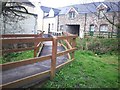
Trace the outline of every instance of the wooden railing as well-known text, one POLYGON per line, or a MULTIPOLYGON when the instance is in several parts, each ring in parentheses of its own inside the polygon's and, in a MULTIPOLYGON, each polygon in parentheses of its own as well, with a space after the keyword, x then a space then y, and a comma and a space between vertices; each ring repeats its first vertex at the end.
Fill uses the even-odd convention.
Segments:
MULTIPOLYGON (((46 60, 51 59, 51 66, 50 70, 39 73, 35 75, 30 76, 25 78, 8 83, 1 85, 0 87, 6 88, 10 88, 12 85, 12 87, 16 87, 16 83, 18 85, 26 82, 27 81, 31 81, 35 79, 36 78, 38 78, 50 73, 50 79, 52 80, 54 78, 56 70, 57 69, 65 65, 66 64, 67 64, 74 60, 74 52, 76 49, 75 47, 76 43, 75 45, 75 40, 77 36, 75 35, 67 35, 62 36, 57 36, 57 37, 55 36, 48 38, 37 37, 33 38, 23 38, 25 39, 21 38, 23 39, 18 38, 14 39, 16 38, 4 39, 6 38, 2 39, 2 43, 5 44, 12 43, 12 44, 20 42, 32 42, 37 43, 47 41, 52 41, 52 55, 43 56, 39 57, 35 57, 30 59, 18 61, 2 64, 0 64, 0 67, 1 65, 3 71, 6 70, 22 66, 35 63, 37 62, 41 62, 46 60), (56 58, 63 55, 68 54, 68 53, 72 53, 71 59, 69 58, 71 60, 66 61, 65 63, 61 64, 58 66, 56 66, 56 58), (61 52, 57 52, 57 47, 60 40, 62 40, 66 42, 67 48, 65 45, 66 49, 66 50, 61 52)), ((12 50, 9 52, 13 52, 16 50, 12 50)), ((63 45, 62 41, 61 43, 60 41, 61 45, 63 45)), ((25 49, 27 48, 23 49, 23 51, 28 49, 25 49)), ((34 53, 36 53, 36 50, 34 50, 34 53)), ((36 45, 40 46, 37 44, 35 44, 36 47, 36 45)), ((5 53, 4 50, 3 52, 5 53)))
POLYGON ((59 31, 55 32, 49 32, 49 34, 56 36, 62 36, 62 31, 59 31))
POLYGON ((38 50, 40 47, 41 45, 42 47, 42 43, 37 40, 37 38, 42 38, 43 32, 39 33, 41 34, 12 34, 2 35, 2 46, 6 45, 7 44, 13 44, 11 45, 15 44, 30 43, 34 43, 34 46, 30 47, 13 49, 3 49, 2 51, 2 55, 5 53, 17 52, 21 51, 32 50, 34 49, 34 57, 38 56, 37 55, 38 50))
POLYGON ((90 37, 88 36, 94 37, 107 38, 113 38, 117 37, 117 33, 115 32, 106 32, 103 31, 99 32, 85 32, 85 37, 90 37))

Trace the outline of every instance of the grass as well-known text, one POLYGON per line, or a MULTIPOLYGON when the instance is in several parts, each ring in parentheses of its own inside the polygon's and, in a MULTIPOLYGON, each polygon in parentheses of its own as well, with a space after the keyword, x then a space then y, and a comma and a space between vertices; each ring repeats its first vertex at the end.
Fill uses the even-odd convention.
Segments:
MULTIPOLYGON (((90 50, 88 45, 87 49, 86 48, 86 42, 88 42, 89 40, 84 39, 86 40, 79 41, 79 38, 77 41, 77 46, 78 50, 76 51, 75 52, 75 59, 72 63, 65 66, 57 73, 56 74, 55 78, 51 81, 49 80, 46 84, 41 87, 44 88, 118 88, 118 84, 119 86, 120 84, 118 80, 118 76, 120 73, 117 71, 119 71, 118 64, 118 55, 113 52, 113 50, 117 50, 116 46, 114 46, 118 44, 115 44, 116 40, 113 39, 109 40, 108 39, 104 41, 102 39, 98 40, 90 39, 92 41, 90 41, 90 45, 92 45, 92 49, 96 48, 98 44, 99 45, 100 45, 100 48, 102 48, 101 46, 103 46, 110 47, 110 51, 109 49, 107 54, 105 51, 105 54, 101 54, 101 52, 100 49, 95 49, 96 52, 98 50, 100 53, 100 55, 98 52, 98 54, 92 51, 87 51, 90 50), (95 43, 91 44, 93 42, 95 43), (79 50, 82 49, 84 50, 79 50)), ((2 57, 0 57, 0 62, 1 64, 4 63, 17 61, 26 59, 34 57, 33 56, 33 49, 32 51, 28 51, 16 53, 13 53, 7 54, 2 57)), ((39 85, 36 86, 39 88, 39 85)), ((103 50, 106 51, 106 50, 107 49, 103 50)))
POLYGON ((118 88, 118 59, 117 55, 113 54, 115 55, 106 54, 99 56, 94 54, 93 52, 89 51, 81 51, 79 50, 75 52, 75 62, 74 60, 71 64, 67 65, 63 68, 57 73, 56 74, 55 78, 51 81, 50 80, 41 88, 118 88))
POLYGON ((5 55, 1 57, 0 58, 0 64, 11 62, 18 61, 30 58, 33 58, 34 51, 32 50, 28 50, 30 51, 26 51, 14 53, 10 53, 5 55))

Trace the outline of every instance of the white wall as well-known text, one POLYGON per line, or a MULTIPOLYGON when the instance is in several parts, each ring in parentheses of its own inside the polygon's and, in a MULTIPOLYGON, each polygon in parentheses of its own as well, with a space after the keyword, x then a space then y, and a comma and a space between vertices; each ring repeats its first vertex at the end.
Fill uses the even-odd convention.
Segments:
POLYGON ((43 25, 43 29, 47 35, 48 32, 48 26, 50 22, 50 32, 57 32, 57 17, 52 17, 54 18, 45 18, 44 21, 43 25), (53 28, 52 29, 52 24, 54 24, 53 28))
MULTIPOLYGON (((28 11, 28 13, 33 13, 33 14, 28 14, 20 12, 17 12, 18 15, 21 15, 25 17, 24 20, 22 17, 22 20, 17 20, 17 22, 14 21, 17 19, 16 17, 12 18, 13 19, 7 17, 3 17, 1 14, 0 19, 0 30, 1 34, 36 34, 37 32, 37 16, 33 15, 34 13, 35 14, 35 8, 34 7, 24 3, 21 5, 24 6, 28 11), (3 21, 6 21, 4 24, 3 21)), ((8 6, 11 4, 7 4, 8 6)), ((19 9, 22 11, 24 10, 19 9)), ((15 0, 11 0, 13 1, 15 0)))
POLYGON ((25 16, 26 17, 22 20, 20 20, 17 22, 12 21, 10 18, 6 18, 6 24, 5 22, 4 24, 3 21, 5 18, 6 17, 1 17, 2 20, 0 20, 0 24, 1 23, 3 23, 3 24, 3 27, 1 27, 5 29, 2 29, 1 30, 2 34, 36 34, 37 32, 36 28, 37 26, 37 16, 32 15, 23 13, 21 14, 25 16))
POLYGON ((42 5, 38 2, 31 2, 34 3, 35 7, 34 10, 36 15, 37 14, 38 15, 37 22, 37 30, 39 30, 43 31, 43 18, 44 14, 40 7, 42 5))
POLYGON ((23 6, 27 9, 29 13, 35 13, 35 7, 33 7, 29 5, 24 4, 21 6, 23 6))
POLYGON ((54 17, 54 12, 52 8, 49 12, 49 17, 54 17))
POLYGON ((39 11, 37 13, 38 17, 37 22, 37 30, 39 30, 43 31, 43 12, 40 8, 39 11))

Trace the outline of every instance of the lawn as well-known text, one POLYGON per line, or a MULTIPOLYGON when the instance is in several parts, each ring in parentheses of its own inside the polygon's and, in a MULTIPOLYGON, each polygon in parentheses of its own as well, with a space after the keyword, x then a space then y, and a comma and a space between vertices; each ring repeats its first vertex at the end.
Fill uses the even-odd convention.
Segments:
POLYGON ((89 51, 83 51, 79 50, 75 52, 75 59, 72 63, 67 65, 64 67, 57 73, 56 74, 55 78, 51 81, 50 80, 41 88, 118 88, 118 59, 117 55, 113 54, 114 55, 106 54, 99 56, 94 54, 93 52, 89 51))
MULTIPOLYGON (((75 60, 69 64, 64 66, 56 75, 52 81, 50 80, 41 87, 44 88, 118 88, 118 84, 119 86, 120 84, 118 80, 118 76, 120 73, 117 71, 119 71, 118 64, 118 55, 116 54, 117 50, 117 40, 115 39, 101 39, 99 40, 95 38, 96 39, 92 38, 94 39, 87 40, 82 39, 82 41, 79 40, 81 39, 77 39, 77 49, 79 49, 75 51, 75 60), (93 42, 91 41, 89 40, 93 40, 93 42)), ((2 57, 0 57, 0 62, 1 64, 4 63, 17 61, 26 59, 34 57, 33 56, 33 49, 31 52, 31 50, 29 51, 14 53, 7 54, 2 57)), ((38 88, 42 86, 37 85, 36 87, 38 88)))
POLYGON ((33 50, 29 50, 27 51, 19 52, 11 53, 4 55, 1 57, 0 58, 0 64, 2 64, 10 62, 18 61, 30 58, 33 58, 34 51, 33 50))

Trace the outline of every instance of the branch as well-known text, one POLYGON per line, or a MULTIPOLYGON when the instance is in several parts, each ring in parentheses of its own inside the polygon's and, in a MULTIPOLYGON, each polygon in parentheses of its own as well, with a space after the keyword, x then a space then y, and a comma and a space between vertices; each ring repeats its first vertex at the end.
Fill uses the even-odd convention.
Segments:
MULTIPOLYGON (((89 13, 94 13, 87 7, 86 8, 91 12, 89 13)), ((95 13, 94 14, 95 16, 99 16, 95 13)))
MULTIPOLYGON (((104 16, 109 23, 115 26, 120 29, 119 22, 118 24, 114 24, 114 22, 113 22, 109 19, 108 18, 105 14, 106 13, 102 13, 104 14, 104 16)), ((114 15, 115 15, 115 14, 114 13, 114 15)))
POLYGON ((27 14, 28 12, 28 10, 23 6, 5 6, 3 10, 5 10, 6 11, 11 9, 14 10, 14 8, 23 8, 27 14))

